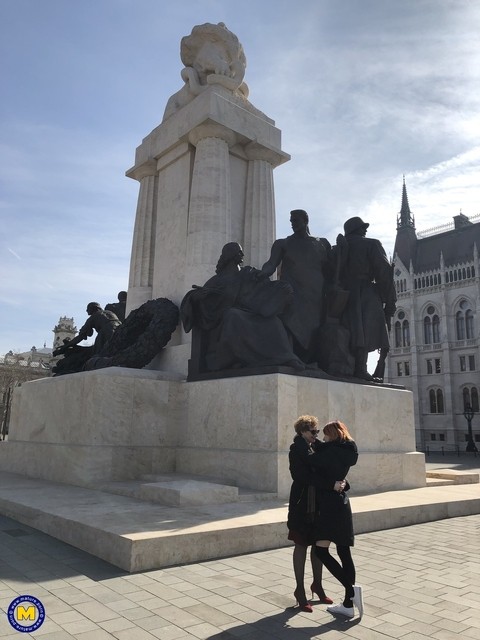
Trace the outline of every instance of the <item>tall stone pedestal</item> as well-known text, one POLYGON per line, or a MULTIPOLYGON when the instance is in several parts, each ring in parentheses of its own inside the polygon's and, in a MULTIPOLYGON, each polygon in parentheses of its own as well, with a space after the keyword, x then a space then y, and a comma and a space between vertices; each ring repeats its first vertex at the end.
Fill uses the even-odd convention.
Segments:
MULTIPOLYGON (((259 268, 268 258, 275 235, 273 168, 288 160, 290 156, 281 150, 281 133, 273 121, 246 101, 219 85, 211 85, 194 100, 153 130, 136 150, 135 165, 126 174, 140 182, 140 188, 134 232, 127 305, 127 311, 136 308, 151 298, 167 297, 178 305, 193 284, 201 285, 212 276, 223 245, 232 241, 238 242, 244 247, 245 263, 259 268)), ((185 337, 178 334, 177 343, 185 342, 185 337)))
POLYGON ((300 414, 311 413, 318 416, 321 424, 337 417, 347 424, 357 442, 360 454, 358 463, 351 471, 349 478, 354 493, 369 493, 425 486, 424 455, 415 452, 412 393, 408 391, 275 373, 263 375, 191 382, 165 372, 111 368, 30 382, 16 390, 13 402, 9 440, 0 446, 0 470, 86 487, 97 487, 106 482, 140 478, 146 475, 176 472, 217 479, 240 488, 270 492, 284 499, 288 496, 291 480, 288 467, 288 451, 293 438, 293 422, 300 414))

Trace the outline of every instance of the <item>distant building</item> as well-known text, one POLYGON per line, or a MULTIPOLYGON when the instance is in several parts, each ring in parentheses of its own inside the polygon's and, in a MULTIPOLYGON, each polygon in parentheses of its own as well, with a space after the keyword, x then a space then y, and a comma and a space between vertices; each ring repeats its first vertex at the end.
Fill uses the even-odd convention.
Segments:
MULTIPOLYGON (((397 231, 394 252, 394 274, 398 300, 396 314, 392 320, 391 349, 388 358, 388 382, 404 385, 413 391, 417 449, 422 450, 464 450, 467 437, 467 422, 463 414, 465 407, 469 404, 475 412, 479 412, 480 370, 479 334, 480 320, 480 267, 479 263, 480 229, 479 215, 469 218, 461 213, 453 217, 453 222, 416 234, 415 222, 410 209, 404 180, 401 208, 397 221, 397 231)), ((472 420, 473 438, 480 450, 480 413, 472 420)))
POLYGON ((77 333, 77 329, 74 323, 74 319, 63 316, 59 320, 57 324, 53 329, 54 335, 53 345, 53 349, 63 345, 65 340, 70 340, 75 337, 77 333))

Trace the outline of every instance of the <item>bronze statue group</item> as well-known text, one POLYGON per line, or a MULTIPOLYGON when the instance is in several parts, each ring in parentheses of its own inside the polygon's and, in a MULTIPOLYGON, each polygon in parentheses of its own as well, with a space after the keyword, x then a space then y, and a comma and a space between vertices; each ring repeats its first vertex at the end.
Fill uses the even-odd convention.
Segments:
POLYGON ((333 248, 327 239, 310 236, 307 213, 303 210, 293 210, 290 215, 293 235, 274 241, 269 260, 259 269, 243 265, 243 249, 237 242, 230 242, 223 247, 215 275, 201 287, 195 286, 184 298, 181 305, 181 316, 186 332, 194 329, 192 353, 196 352, 198 373, 273 365, 292 367, 296 370, 319 369, 335 377, 351 377, 368 381, 382 381, 383 373, 381 365, 372 376, 367 371, 368 352, 379 350, 384 363, 389 345, 387 327, 395 311, 396 296, 393 279, 393 266, 389 262, 380 241, 365 237, 369 224, 358 217, 351 218, 344 223, 344 234, 339 234, 333 248), (279 278, 273 282, 269 279, 277 270, 279 278), (197 341, 201 346, 195 349, 197 341))
POLYGON ((182 299, 179 315, 175 304, 164 298, 149 301, 125 317, 126 292, 120 292, 118 302, 107 305, 104 310, 96 301, 87 305, 88 318, 76 337, 56 349, 54 355, 65 355, 52 371, 56 375, 109 366, 143 367, 168 343, 180 315, 185 331, 193 330, 189 376, 230 370, 277 366, 287 367, 295 371, 316 370, 338 378, 352 378, 370 382, 383 382, 384 363, 389 347, 387 328, 395 311, 396 296, 393 279, 393 265, 389 263, 380 241, 365 237, 369 224, 358 217, 351 218, 344 223, 344 235, 339 234, 333 248, 327 239, 314 237, 309 233, 308 214, 303 210, 293 210, 290 215, 293 234, 273 243, 270 256, 260 269, 243 265, 243 249, 238 242, 229 242, 222 248, 215 274, 202 286, 194 286, 182 299), (376 350, 380 352, 379 365, 372 376, 367 370, 368 353, 376 350), (98 332, 94 344, 89 347, 76 346, 92 334, 98 332), (278 280, 269 279, 277 270, 278 280))

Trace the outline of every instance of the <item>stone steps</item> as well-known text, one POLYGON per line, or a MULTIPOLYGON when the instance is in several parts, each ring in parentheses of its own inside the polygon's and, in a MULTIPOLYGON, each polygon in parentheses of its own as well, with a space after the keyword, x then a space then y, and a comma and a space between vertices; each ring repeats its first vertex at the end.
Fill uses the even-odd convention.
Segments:
POLYGON ((426 485, 427 487, 448 486, 454 485, 456 483, 452 480, 446 479, 438 479, 426 477, 426 485))
MULTIPOLYGON (((286 521, 287 505, 285 500, 194 506, 173 507, 99 490, 77 487, 0 472, 0 513, 35 528, 131 572, 141 571, 277 548, 288 545, 286 521)), ((480 513, 480 484, 471 484, 441 487, 428 487, 351 497, 355 531, 358 534, 464 515, 480 513)))
MULTIPOLYGON (((278 498, 277 494, 240 488, 226 483, 218 478, 175 473, 165 473, 163 474, 144 474, 139 480, 121 481, 102 483, 98 488, 103 491, 114 494, 173 507, 229 504, 239 502, 252 502, 274 500, 278 498)), ((475 484, 479 482, 479 474, 474 472, 465 472, 452 469, 441 469, 426 472, 426 487, 448 486, 460 484, 475 484)))
POLYGON ((102 483, 98 488, 103 491, 114 494, 173 507, 229 504, 239 502, 245 503, 278 499, 277 494, 240 488, 227 484, 223 481, 213 478, 207 478, 184 474, 171 473, 173 474, 144 475, 138 480, 102 483))
POLYGON ((438 486, 448 484, 479 484, 479 473, 468 471, 461 471, 454 469, 436 469, 438 470, 426 471, 427 486, 438 486))

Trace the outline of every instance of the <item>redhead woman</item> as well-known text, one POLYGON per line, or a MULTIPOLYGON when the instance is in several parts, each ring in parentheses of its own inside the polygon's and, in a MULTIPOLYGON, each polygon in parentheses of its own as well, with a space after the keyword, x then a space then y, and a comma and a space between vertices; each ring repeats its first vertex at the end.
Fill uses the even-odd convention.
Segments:
POLYGON ((350 549, 354 544, 354 534, 351 508, 347 493, 350 486, 347 481, 345 489, 339 492, 324 487, 338 478, 346 478, 351 466, 356 464, 358 457, 357 447, 345 424, 336 420, 326 424, 323 429, 324 441, 316 449, 314 454, 309 459, 316 477, 318 511, 315 520, 315 548, 317 556, 334 577, 342 584, 345 590, 345 596, 342 603, 326 607, 329 612, 351 618, 355 615, 354 606, 358 609, 359 617, 363 616, 363 599, 361 586, 355 584, 356 573, 350 549), (332 541, 335 545, 341 564, 328 552, 332 541))
MULTIPOLYGON (((316 491, 313 485, 313 474, 309 459, 321 444, 317 439, 318 429, 318 420, 315 416, 307 415, 301 415, 294 424, 295 436, 289 454, 290 473, 293 481, 290 494, 287 526, 289 530, 288 539, 294 542, 293 563, 296 586, 294 596, 303 611, 312 612, 312 607, 305 595, 304 578, 307 550, 309 546, 314 544, 315 540, 313 528, 316 508, 316 491)), ((312 545, 311 554, 313 582, 311 586, 312 597, 315 592, 321 602, 327 604, 333 604, 332 600, 326 596, 322 583, 322 564, 315 552, 312 545)), ((329 487, 334 488, 335 482, 328 482, 329 487)), ((340 490, 342 484, 338 483, 336 487, 340 490)))

